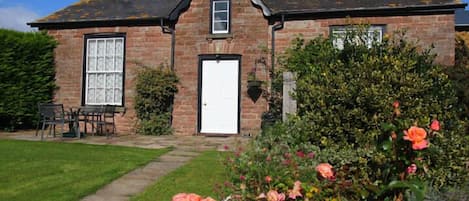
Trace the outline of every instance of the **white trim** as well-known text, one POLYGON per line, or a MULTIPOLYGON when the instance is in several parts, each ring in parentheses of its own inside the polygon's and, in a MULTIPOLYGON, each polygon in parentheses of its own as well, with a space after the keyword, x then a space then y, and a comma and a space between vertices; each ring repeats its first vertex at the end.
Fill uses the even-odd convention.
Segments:
POLYGON ((218 0, 216 1, 212 1, 211 26, 212 30, 211 30, 213 34, 216 34, 229 33, 230 25, 230 1, 228 0, 218 0), (215 18, 215 14, 217 13, 226 13, 226 20, 216 20, 215 18), (215 30, 215 24, 217 23, 226 23, 226 29, 224 30, 215 30), (226 10, 216 10, 216 4, 218 3, 225 3, 226 5, 226 10))
MULTIPOLYGON (((333 37, 333 45, 340 50, 343 49, 344 42, 344 38, 343 37, 347 32, 352 31, 357 29, 358 28, 347 26, 335 26, 331 28, 331 37, 333 37)), ((366 31, 367 34, 366 39, 367 39, 366 44, 370 49, 373 43, 373 40, 377 40, 374 42, 381 42, 383 38, 384 32, 384 26, 376 25, 371 25, 366 31), (372 36, 375 34, 378 34, 377 37, 372 36)))
MULTIPOLYGON (((117 67, 116 58, 124 59, 124 37, 110 37, 106 38, 88 38, 86 42, 87 46, 87 51, 85 57, 85 85, 84 83, 85 90, 85 105, 101 105, 105 104, 116 105, 122 105, 123 100, 123 96, 117 97, 115 96, 116 90, 120 90, 123 94, 123 84, 124 80, 122 79, 120 83, 116 84, 117 76, 123 77, 123 66, 117 67), (117 42, 122 43, 120 47, 122 49, 118 55, 117 46, 117 42), (113 43, 109 46, 114 49, 107 53, 108 43, 113 43), (99 93, 102 97, 102 101, 98 99, 98 90, 102 91, 99 93), (92 64, 93 68, 90 68, 90 58, 94 59, 92 64), (93 81, 95 86, 89 87, 90 81, 93 81), (102 49, 99 49, 99 44, 103 44, 102 49), (112 61, 112 63, 110 67, 107 61, 112 61), (103 83, 99 86, 98 86, 98 80, 103 83), (102 65, 102 69, 98 69, 98 65, 102 65), (107 87, 109 79, 113 79, 112 80, 107 87), (93 74, 94 79, 90 80, 90 79, 93 74), (109 100, 105 97, 109 95, 109 100), (100 54, 98 56, 98 50, 100 54), (101 77, 100 81, 98 77, 101 77)), ((123 62, 119 65, 124 65, 123 62)))

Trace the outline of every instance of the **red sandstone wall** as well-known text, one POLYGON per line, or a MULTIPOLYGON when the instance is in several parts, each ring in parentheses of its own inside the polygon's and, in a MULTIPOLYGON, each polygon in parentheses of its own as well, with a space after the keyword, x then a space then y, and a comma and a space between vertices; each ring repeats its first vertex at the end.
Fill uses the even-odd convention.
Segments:
MULTIPOLYGON (((250 0, 232 0, 231 27, 232 38, 214 40, 208 39, 210 23, 210 0, 193 0, 188 10, 180 16, 176 29, 176 62, 175 67, 181 81, 179 92, 175 98, 174 117, 173 125, 177 135, 191 135, 197 133, 197 103, 198 91, 197 87, 198 75, 198 54, 242 54, 241 87, 241 133, 254 133, 260 129, 261 116, 263 112, 267 110, 267 105, 265 99, 261 98, 255 103, 247 97, 247 89, 246 84, 247 74, 254 66, 254 60, 263 56, 268 58, 268 54, 262 52, 260 46, 266 46, 268 38, 268 27, 267 20, 264 19, 261 11, 253 6, 250 0)), ((266 79, 267 75, 267 70, 264 65, 263 69, 258 70, 257 76, 262 79, 266 79)))
POLYGON ((116 115, 117 134, 133 134, 136 120, 134 106, 136 65, 135 61, 139 62, 148 66, 157 66, 162 63, 170 63, 170 35, 163 34, 159 26, 151 27, 135 27, 91 28, 56 30, 48 30, 48 34, 54 37, 59 43, 55 50, 56 66, 56 82, 59 87, 55 95, 55 101, 64 104, 65 107, 76 107, 81 105, 82 90, 84 38, 84 34, 101 33, 126 33, 125 77, 124 90, 125 104, 126 111, 124 115, 116 115))
MULTIPOLYGON (((232 0, 231 27, 232 37, 221 39, 210 39, 209 35, 210 17, 210 0, 193 0, 189 9, 181 15, 176 28, 176 50, 175 69, 180 79, 179 92, 175 98, 173 127, 178 135, 192 135, 197 134, 198 67, 198 54, 242 54, 241 87, 241 134, 254 133, 260 130, 261 114, 268 109, 267 102, 262 97, 255 103, 248 97, 246 84, 247 74, 254 66, 255 60, 265 56, 268 65, 258 65, 257 78, 268 80, 268 75, 270 55, 262 51, 263 47, 271 47, 270 40, 270 33, 271 27, 263 16, 261 10, 254 7, 250 0, 232 0)), ((81 102, 84 34, 112 32, 126 32, 125 101, 126 113, 122 116, 117 116, 117 129, 119 134, 133 134, 136 119, 133 107, 135 91, 135 74, 136 68, 135 61, 151 66, 157 66, 162 63, 170 63, 170 35, 162 33, 160 26, 148 27, 136 27, 89 28, 58 30, 48 30, 49 34, 57 39, 59 44, 55 51, 56 55, 56 77, 57 85, 61 87, 56 94, 56 101, 63 103, 66 107, 79 106, 81 102)), ((399 29, 407 29, 407 36, 412 39, 418 39, 420 44, 424 47, 428 47, 432 42, 435 46, 434 52, 438 54, 437 62, 449 65, 454 63, 454 20, 453 15, 433 15, 429 16, 380 17, 352 18, 352 21, 374 24, 386 24, 387 34, 399 29)), ((348 25, 351 19, 339 18, 337 19, 325 19, 302 21, 289 21, 285 23, 284 29, 276 32, 276 52, 280 53, 290 45, 290 41, 300 33, 306 38, 329 34, 329 25, 348 25)))
POLYGON ((454 65, 454 42, 455 38, 454 23, 454 15, 450 14, 436 14, 434 15, 408 16, 374 17, 322 19, 303 21, 287 21, 284 28, 276 33, 276 37, 277 53, 282 53, 285 48, 289 46, 292 39, 300 33, 306 38, 313 38, 320 35, 329 36, 329 27, 333 25, 347 25, 351 23, 357 23, 386 25, 386 34, 392 35, 394 31, 406 29, 407 38, 416 41, 423 48, 429 48, 431 44, 434 44, 433 52, 437 54, 436 62, 445 65, 454 65))

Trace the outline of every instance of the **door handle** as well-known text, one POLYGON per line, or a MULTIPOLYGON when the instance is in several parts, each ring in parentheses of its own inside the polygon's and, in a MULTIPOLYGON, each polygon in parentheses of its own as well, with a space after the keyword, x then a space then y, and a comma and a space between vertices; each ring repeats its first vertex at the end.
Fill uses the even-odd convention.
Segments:
POLYGON ((203 103, 203 106, 207 106, 207 103, 203 103))

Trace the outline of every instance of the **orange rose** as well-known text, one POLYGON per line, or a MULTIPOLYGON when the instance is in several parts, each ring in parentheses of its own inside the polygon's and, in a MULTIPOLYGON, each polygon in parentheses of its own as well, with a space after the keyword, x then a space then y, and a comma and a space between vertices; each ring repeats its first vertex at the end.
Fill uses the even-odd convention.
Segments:
POLYGON ((427 135, 425 129, 414 126, 411 127, 411 128, 403 132, 405 133, 404 140, 407 140, 412 142, 412 149, 417 150, 419 150, 424 149, 428 147, 428 143, 425 139, 427 135))
POLYGON ((196 194, 191 193, 191 194, 180 193, 178 194, 174 196, 173 195, 172 201, 202 201, 202 197, 196 194))
POLYGON ((321 163, 316 167, 316 171, 324 178, 329 179, 333 179, 334 177, 334 173, 332 169, 333 168, 330 164, 326 163, 321 163))

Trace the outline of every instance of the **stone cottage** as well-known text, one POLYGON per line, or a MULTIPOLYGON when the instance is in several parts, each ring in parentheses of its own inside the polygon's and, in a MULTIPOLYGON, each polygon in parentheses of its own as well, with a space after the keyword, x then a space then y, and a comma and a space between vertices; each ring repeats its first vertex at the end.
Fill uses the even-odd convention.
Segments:
MULTIPOLYGON (((248 95, 248 74, 254 73, 258 79, 269 82, 269 72, 275 67, 275 58, 289 46, 291 40, 301 34, 305 38, 335 35, 340 36, 351 22, 370 24, 369 33, 376 33, 379 41, 385 34, 406 28, 408 38, 415 40, 424 48, 434 45, 434 51, 437 55, 436 62, 450 66, 454 61, 454 42, 455 36, 454 11, 467 5, 459 1, 441 0, 336 0, 189 0, 83 0, 28 24, 33 27, 37 27, 55 38, 59 44, 55 51, 56 59, 56 83, 60 87, 56 94, 56 101, 68 106, 112 104, 126 109, 125 115, 117 116, 117 133, 132 133, 137 119, 133 108, 135 92, 135 75, 140 63, 150 66, 158 66, 163 63, 169 64, 180 78, 179 91, 175 98, 172 125, 177 135, 195 135, 199 134, 224 135, 254 133, 260 129, 262 113, 269 109, 265 98, 254 99, 248 95)), ((335 43, 340 48, 341 42, 339 36, 335 43)))

